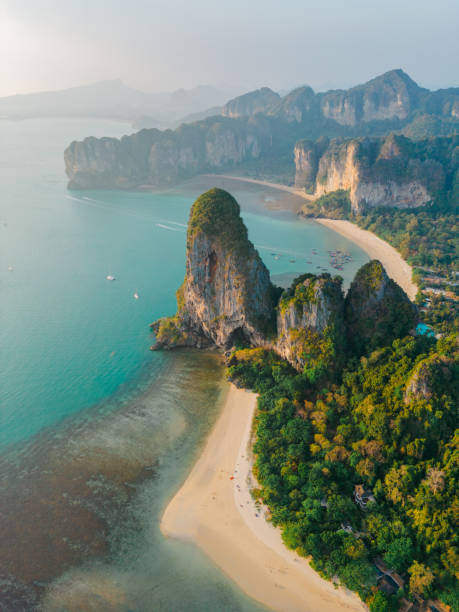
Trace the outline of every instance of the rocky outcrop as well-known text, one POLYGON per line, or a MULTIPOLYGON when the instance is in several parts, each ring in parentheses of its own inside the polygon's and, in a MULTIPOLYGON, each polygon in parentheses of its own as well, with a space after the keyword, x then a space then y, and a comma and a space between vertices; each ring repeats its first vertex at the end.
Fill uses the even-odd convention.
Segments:
POLYGON ((314 194, 316 198, 340 190, 348 191, 352 210, 356 214, 360 214, 371 208, 380 207, 412 208, 424 206, 444 192, 449 183, 448 174, 453 175, 458 164, 457 157, 454 152, 459 144, 459 140, 457 136, 414 142, 403 136, 392 134, 383 139, 366 138, 342 140, 331 140, 324 148, 324 142, 301 141, 296 144, 294 154, 296 169, 296 186, 314 194))
POLYGON ((332 278, 327 273, 318 277, 311 274, 307 274, 296 279, 291 288, 282 294, 278 307, 277 324, 278 335, 275 350, 298 370, 310 373, 316 378, 330 368, 340 366, 344 350, 344 298, 341 287, 342 279, 338 277, 332 278))
POLYGON ((237 118, 245 116, 250 116, 259 113, 267 113, 278 105, 281 99, 279 94, 266 87, 259 89, 237 97, 231 100, 225 104, 222 110, 222 115, 233 118, 237 118))
POLYGON ((405 293, 393 280, 389 278, 382 264, 376 260, 372 260, 359 269, 350 287, 345 300, 345 319, 347 338, 347 344, 354 354, 364 354, 378 347, 390 344, 395 338, 402 337, 415 327, 417 320, 417 309, 405 293))
POLYGON ((172 348, 178 346, 204 346, 230 347, 240 342, 256 346, 265 345, 275 332, 275 292, 270 280, 268 271, 247 235, 247 230, 240 216, 240 207, 231 195, 221 189, 212 189, 199 197, 192 206, 188 225, 187 240, 186 274, 184 282, 177 295, 178 311, 174 317, 161 319, 152 325, 157 341, 156 348, 172 348))
POLYGON ((422 90, 408 75, 401 70, 392 70, 364 84, 350 89, 346 91, 328 92, 321 97, 321 109, 324 116, 333 120, 342 125, 353 126, 360 122, 383 121, 381 120, 405 119, 416 106, 422 90))
MULTIPOLYGON (((415 367, 407 382, 405 390, 404 400, 406 404, 410 404, 414 400, 423 399, 429 401, 436 392, 444 393, 455 377, 453 371, 453 360, 442 355, 434 354, 419 362, 415 367)), ((456 379, 456 385, 458 384, 456 379)))
POLYGON ((227 168, 245 161, 256 159, 271 146, 271 135, 268 127, 262 118, 258 120, 235 121, 219 117, 188 125, 183 125, 175 131, 143 130, 135 134, 118 139, 112 138, 88 138, 80 142, 73 142, 64 152, 66 172, 69 179, 68 188, 73 189, 102 188, 130 189, 149 185, 157 187, 167 186, 203 172, 210 172, 223 168, 227 168))
POLYGON ((375 346, 390 344, 394 338, 402 336, 416 324, 416 309, 400 287, 390 280, 380 262, 372 261, 359 270, 344 300, 341 277, 307 274, 298 277, 289 289, 282 292, 271 284, 268 270, 248 237, 236 200, 226 191, 214 188, 201 195, 192 206, 187 229, 186 268, 185 280, 177 293, 177 311, 174 316, 162 318, 151 325, 157 339, 153 349, 169 349, 177 347, 217 347, 225 349, 242 345, 274 350, 313 382, 325 375, 331 375, 341 367, 348 347, 352 354, 365 354, 375 346))

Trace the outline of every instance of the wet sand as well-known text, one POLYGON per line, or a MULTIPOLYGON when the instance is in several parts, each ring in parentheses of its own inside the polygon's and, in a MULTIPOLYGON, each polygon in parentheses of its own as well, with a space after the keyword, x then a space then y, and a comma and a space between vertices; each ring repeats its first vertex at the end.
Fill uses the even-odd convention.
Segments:
POLYGON ((270 525, 256 507, 250 496, 250 482, 251 466, 250 449, 251 427, 256 406, 256 395, 248 391, 238 389, 231 385, 223 411, 209 437, 201 455, 182 487, 169 503, 162 517, 161 530, 165 536, 194 542, 248 595, 270 608, 284 612, 331 612, 341 610, 358 611, 366 609, 357 596, 322 579, 309 565, 306 560, 284 547, 279 530, 270 525))

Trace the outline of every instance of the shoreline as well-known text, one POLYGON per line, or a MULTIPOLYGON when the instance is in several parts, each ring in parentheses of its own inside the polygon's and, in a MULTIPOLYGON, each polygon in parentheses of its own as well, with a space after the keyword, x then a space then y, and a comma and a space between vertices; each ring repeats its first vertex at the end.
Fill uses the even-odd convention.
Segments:
MULTIPOLYGON (((393 279, 406 293, 413 302, 419 289, 412 279, 412 268, 402 257, 394 247, 371 232, 362 229, 351 221, 322 218, 313 218, 312 220, 349 239, 362 249, 372 259, 378 259, 383 264, 389 277, 393 279)), ((314 200, 313 196, 295 188, 280 184, 250 178, 225 175, 206 175, 256 184, 288 192, 308 201, 314 200)))
POLYGON ((371 259, 379 259, 384 266, 389 277, 395 281, 405 292, 413 302, 419 289, 412 279, 412 267, 405 261, 397 250, 388 243, 371 232, 363 229, 349 221, 345 220, 338 220, 323 218, 316 218, 314 221, 335 231, 352 241, 369 255, 371 259))
POLYGON ((269 608, 283 612, 333 612, 338 610, 361 611, 367 609, 356 595, 323 579, 311 568, 306 560, 284 546, 279 530, 266 521, 250 495, 251 456, 250 445, 253 417, 255 413, 257 397, 254 393, 231 386, 226 397, 222 412, 208 438, 201 454, 184 483, 168 504, 162 516, 160 527, 164 536, 192 542, 200 547, 226 575, 230 577, 246 594, 269 608))

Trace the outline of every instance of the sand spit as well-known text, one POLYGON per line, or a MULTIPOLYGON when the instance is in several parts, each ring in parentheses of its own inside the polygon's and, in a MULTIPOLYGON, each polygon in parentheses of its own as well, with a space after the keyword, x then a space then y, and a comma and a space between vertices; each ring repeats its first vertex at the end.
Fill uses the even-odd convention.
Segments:
POLYGON ((251 470, 250 447, 251 427, 256 406, 256 395, 248 391, 238 389, 232 385, 230 389, 221 415, 210 435, 200 457, 183 485, 167 506, 161 521, 161 530, 165 536, 191 541, 200 546, 209 557, 250 596, 270 608, 284 612, 335 612, 340 610, 359 611, 366 609, 357 596, 322 579, 311 569, 306 561, 284 547, 279 531, 265 521, 262 512, 257 509, 250 495, 250 478, 251 470))

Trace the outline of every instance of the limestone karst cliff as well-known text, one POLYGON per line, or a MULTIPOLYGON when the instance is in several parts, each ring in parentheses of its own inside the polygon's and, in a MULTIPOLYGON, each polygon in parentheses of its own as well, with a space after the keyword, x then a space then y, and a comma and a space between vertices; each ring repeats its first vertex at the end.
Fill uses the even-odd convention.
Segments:
POLYGON ((237 97, 227 102, 222 109, 222 115, 229 117, 236 118, 246 116, 254 115, 261 112, 265 113, 268 112, 278 104, 281 99, 279 94, 266 87, 259 89, 237 97))
POLYGON ((345 300, 345 314, 347 342, 354 354, 364 354, 376 347, 391 343, 395 338, 404 336, 415 327, 417 319, 417 309, 405 293, 393 280, 389 278, 382 264, 375 259, 360 268, 351 284, 345 300))
POLYGON ((233 117, 254 114, 262 111, 286 122, 301 123, 309 121, 320 122, 329 121, 348 128, 371 123, 387 121, 404 123, 417 113, 455 119, 458 115, 459 101, 459 89, 455 88, 433 91, 420 87, 402 69, 395 69, 378 76, 367 82, 345 90, 333 90, 316 93, 308 86, 300 86, 281 98, 267 88, 250 92, 232 100, 224 107, 223 114, 233 117))
POLYGON ((427 141, 414 142, 403 136, 392 134, 383 139, 363 138, 312 142, 308 140, 296 143, 294 156, 296 167, 296 187, 302 188, 318 197, 339 190, 348 190, 352 211, 356 214, 360 214, 371 208, 383 206, 402 208, 411 208, 423 206, 444 195, 459 164, 458 158, 455 152, 459 143, 458 136, 433 138, 427 141))
MULTIPOLYGON (((210 117, 193 123, 185 123, 175 130, 148 129, 122 138, 91 138, 71 143, 64 153, 69 188, 132 189, 151 185, 157 187, 172 185, 204 172, 241 171, 247 170, 271 178, 280 175, 290 182, 293 170, 292 153, 295 143, 301 139, 336 138, 363 138, 369 135, 380 137, 396 129, 411 137, 420 138, 429 135, 457 133, 459 124, 459 88, 431 92, 418 86, 402 71, 395 69, 362 85, 344 91, 331 91, 317 94, 309 87, 303 86, 282 97, 268 88, 262 88, 229 101, 222 110, 223 115, 210 117)), ((409 181, 403 184, 395 180, 389 184, 371 181, 362 186, 362 193, 356 193, 355 200, 368 202, 393 201, 402 206, 409 206, 432 195, 421 182, 409 181)), ((307 152, 299 148, 294 151, 297 164, 297 184, 311 190, 313 177, 306 169, 307 152)), ((339 163, 336 171, 324 180, 322 191, 330 188, 340 172, 339 163)), ((320 151, 309 149, 311 160, 319 163, 320 151)), ((341 183, 349 183, 349 177, 343 177, 341 183)))
POLYGON ((306 274, 295 280, 290 289, 283 293, 278 305, 277 326, 277 341, 274 349, 298 370, 310 374, 315 378, 331 368, 337 368, 341 365, 344 352, 344 298, 341 285, 342 281, 340 277, 331 278, 329 274, 318 275, 306 274))
POLYGON ((191 209, 187 234, 186 277, 177 294, 178 310, 174 317, 162 319, 153 324, 158 348, 171 348, 175 346, 210 346, 227 347, 239 341, 257 346, 267 343, 275 331, 275 290, 271 284, 268 271, 248 237, 247 230, 241 218, 239 205, 229 193, 219 189, 211 189, 196 200, 191 209))
POLYGON ((65 169, 69 179, 68 188, 73 189, 95 188, 100 189, 130 189, 149 185, 157 187, 167 186, 204 172, 210 172, 257 158, 271 146, 271 134, 262 118, 237 121, 222 117, 218 117, 191 124, 184 124, 174 131, 170 130, 162 131, 154 129, 144 130, 120 139, 112 138, 89 138, 71 143, 64 153, 65 169))
POLYGON ((171 317, 164 317, 151 325, 156 337, 155 349, 182 347, 218 347, 226 350, 238 345, 257 347, 273 350, 313 381, 340 369, 349 347, 364 354, 377 342, 381 345, 408 332, 416 322, 416 310, 400 287, 390 280, 381 264, 374 260, 360 269, 345 300, 342 290, 342 278, 337 276, 305 274, 297 278, 289 289, 283 292, 272 285, 268 271, 250 240, 236 200, 227 192, 214 188, 200 196, 192 206, 187 230, 186 275, 183 284, 177 292, 177 313, 171 317))

